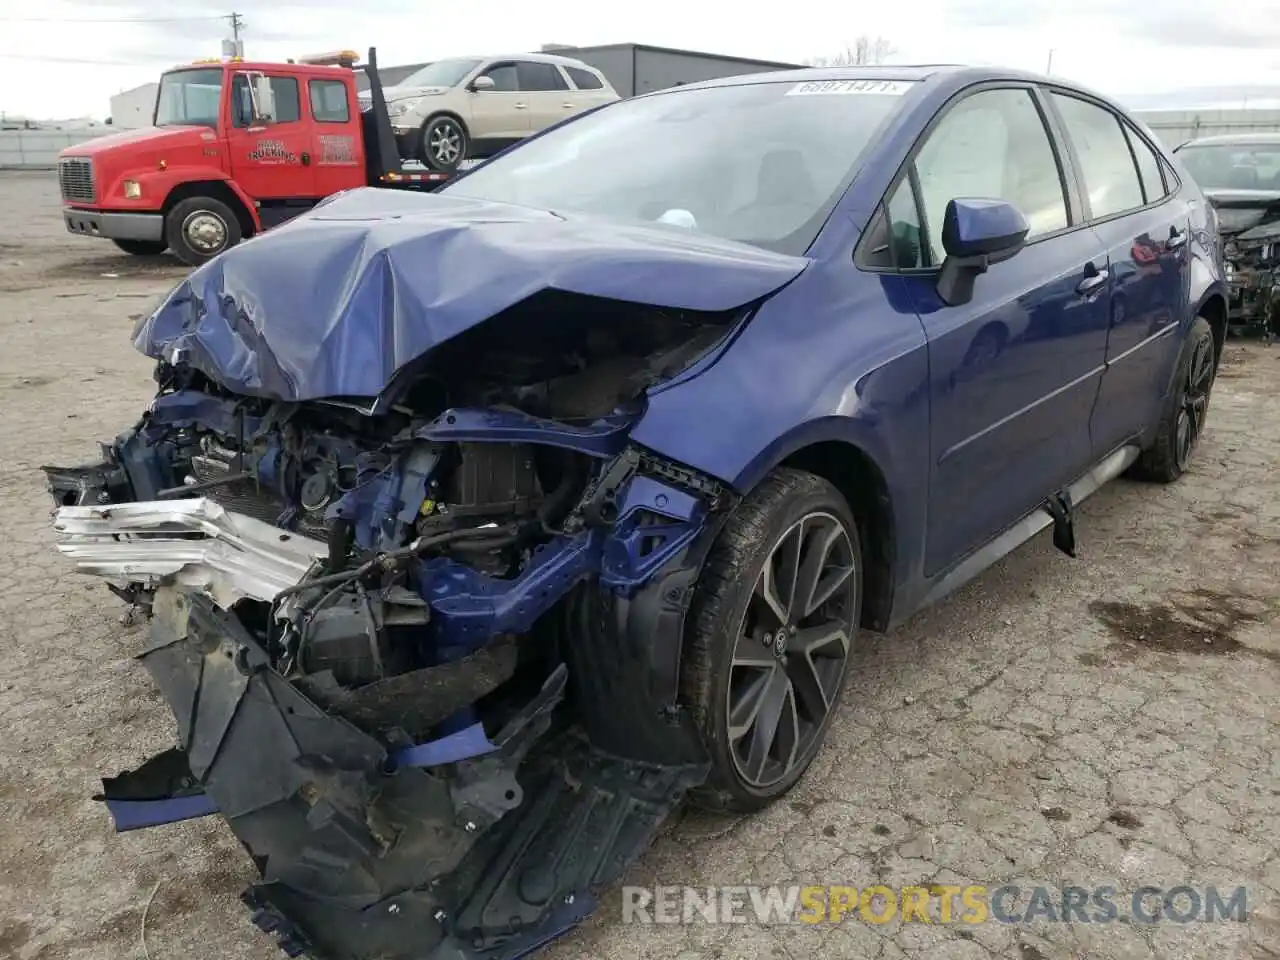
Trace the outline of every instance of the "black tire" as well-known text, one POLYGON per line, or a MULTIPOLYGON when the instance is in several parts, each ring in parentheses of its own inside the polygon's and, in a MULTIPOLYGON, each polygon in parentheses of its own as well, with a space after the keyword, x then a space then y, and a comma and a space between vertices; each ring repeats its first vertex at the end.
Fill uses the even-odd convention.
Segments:
POLYGON ((203 264, 238 243, 242 237, 240 222, 234 211, 220 200, 205 196, 187 198, 176 204, 166 217, 166 237, 170 248, 183 263, 193 266, 203 264))
MULTIPOLYGON (((757 811, 790 791, 818 753, 839 703, 860 616, 862 593, 862 551, 856 522, 844 498, 828 481, 809 473, 782 467, 768 476, 735 510, 714 545, 695 592, 681 664, 681 698, 697 724, 711 753, 712 768, 707 783, 690 794, 693 804, 716 811, 757 811), (800 619, 801 630, 787 633, 797 648, 769 646, 763 642, 777 618, 759 590, 766 564, 787 566, 791 542, 795 543, 798 573, 808 544, 813 545, 838 526, 848 548, 848 576, 827 602, 818 606, 814 616, 832 616, 831 624, 843 624, 847 641, 838 664, 839 645, 814 645, 814 656, 802 652, 801 639, 829 628, 808 618, 800 619), (795 729, 789 764, 772 759, 777 740, 770 738, 760 776, 750 780, 743 770, 753 764, 750 748, 743 757, 740 746, 758 735, 763 706, 750 715, 746 733, 735 739, 730 730, 730 703, 745 700, 750 689, 771 690, 779 671, 791 692, 790 711, 779 707, 778 716, 787 715, 773 730, 795 729), (803 681, 816 679, 825 709, 821 721, 806 723, 817 711, 804 709, 814 689, 803 681), (775 663, 735 667, 735 657, 744 654, 775 663), (775 776, 770 780, 762 775, 767 767, 775 776)), ((809 601, 825 581, 838 582, 839 565, 828 568, 818 562, 809 601)), ((785 600, 789 621, 796 590, 785 600)))
POLYGON ((454 172, 467 157, 469 149, 469 137, 464 125, 457 119, 448 115, 438 115, 427 119, 422 128, 418 151, 418 159, 429 169, 440 172, 454 172))
POLYGON ((156 256, 164 253, 168 247, 167 243, 163 241, 129 240, 125 239, 115 239, 111 241, 121 250, 128 254, 138 256, 156 256))
POLYGON ((1160 420, 1154 442, 1141 455, 1130 470, 1130 475, 1136 479, 1165 483, 1175 482, 1185 472, 1203 431, 1217 366, 1216 346, 1211 326, 1205 318, 1197 317, 1193 322, 1179 358, 1173 387, 1160 420))

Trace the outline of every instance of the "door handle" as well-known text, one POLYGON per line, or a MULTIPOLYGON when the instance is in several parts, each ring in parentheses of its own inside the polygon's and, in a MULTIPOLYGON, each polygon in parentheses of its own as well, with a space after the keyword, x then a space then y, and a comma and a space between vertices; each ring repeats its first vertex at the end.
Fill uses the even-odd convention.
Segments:
POLYGON ((569 109, 573 109, 574 104, 570 102, 566 102, 562 104, 563 108, 569 109))
POLYGON ((1171 227, 1168 240, 1166 242, 1166 248, 1171 250, 1180 248, 1187 242, 1187 232, 1179 233, 1176 228, 1171 227))
POLYGON ((1076 292, 1084 297, 1092 294, 1104 286, 1109 278, 1109 270, 1097 270, 1078 283, 1076 287, 1076 292))
POLYGON ((513 106, 514 109, 521 110, 527 108, 527 104, 523 103, 515 103, 513 106))

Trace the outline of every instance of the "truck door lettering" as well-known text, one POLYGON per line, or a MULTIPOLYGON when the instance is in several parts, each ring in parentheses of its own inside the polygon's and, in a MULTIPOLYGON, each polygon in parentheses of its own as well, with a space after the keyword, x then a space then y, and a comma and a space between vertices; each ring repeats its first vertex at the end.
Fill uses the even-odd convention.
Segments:
POLYGON ((265 138, 257 140, 253 149, 247 156, 250 161, 266 164, 279 164, 296 163, 298 159, 297 155, 289 150, 284 143, 278 140, 265 138))
POLYGON ((354 137, 343 135, 320 135, 318 138, 320 149, 319 165, 348 166, 360 164, 354 137))

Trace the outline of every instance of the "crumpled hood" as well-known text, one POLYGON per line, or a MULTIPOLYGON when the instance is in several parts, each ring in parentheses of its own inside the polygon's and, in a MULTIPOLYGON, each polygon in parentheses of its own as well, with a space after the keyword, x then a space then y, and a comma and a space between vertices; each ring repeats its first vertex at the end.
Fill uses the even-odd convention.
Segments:
POLYGON ((1239 190, 1216 189, 1204 191, 1206 197, 1216 210, 1220 232, 1224 235, 1235 235, 1254 227, 1268 220, 1280 218, 1280 191, 1268 190, 1239 190))
MULTIPOLYGON (((400 367, 509 307, 547 289, 668 308, 701 311, 729 311, 774 293, 801 273, 810 261, 668 227, 624 224, 441 195, 363 188, 334 198, 292 222, 231 249, 191 273, 134 331, 135 346, 150 357, 173 361, 176 355, 233 391, 285 401, 377 397, 400 367)), ((609 323, 609 310, 601 309, 600 323, 609 323)))

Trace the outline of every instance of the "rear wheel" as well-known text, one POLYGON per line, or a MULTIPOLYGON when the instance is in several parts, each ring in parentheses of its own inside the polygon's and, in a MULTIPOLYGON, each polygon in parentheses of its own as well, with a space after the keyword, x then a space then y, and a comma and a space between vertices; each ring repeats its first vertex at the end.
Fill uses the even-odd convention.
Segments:
POLYGON ((1210 396, 1216 373, 1216 346, 1211 326, 1205 318, 1197 317, 1194 321, 1180 356, 1173 389, 1161 418, 1155 441, 1140 457, 1133 467, 1132 475, 1139 479, 1168 483, 1177 480, 1187 469, 1204 430, 1210 396))
POLYGON ((188 198, 177 203, 166 217, 166 235, 170 247, 181 261, 195 267, 206 262, 241 241, 241 228, 237 216, 224 202, 211 197, 202 196, 188 198))
POLYGON ((422 139, 419 158, 425 166, 433 170, 443 172, 455 172, 466 157, 468 149, 468 138, 466 132, 459 121, 449 116, 442 115, 429 119, 422 129, 422 139))
POLYGON ((137 256, 154 256, 164 253, 168 247, 167 243, 160 241, 155 241, 120 239, 111 241, 121 250, 126 253, 137 256))
POLYGON ((760 808, 791 790, 819 751, 842 691, 861 602, 862 561, 857 526, 845 500, 831 484, 816 475, 790 469, 775 470, 738 508, 722 531, 698 585, 682 666, 682 697, 699 726, 711 753, 712 769, 706 784, 691 795, 692 802, 711 809, 747 811, 760 808))

